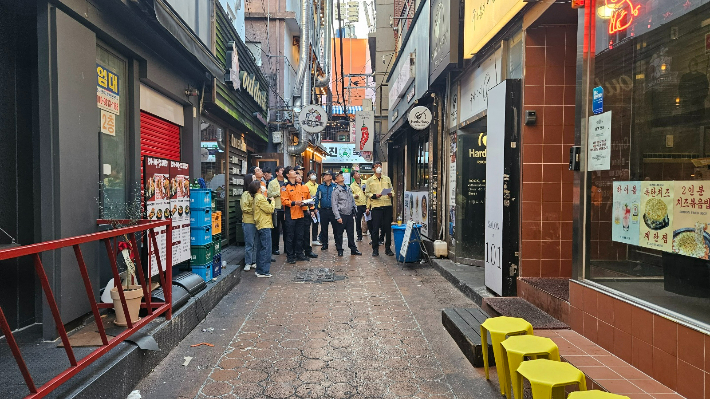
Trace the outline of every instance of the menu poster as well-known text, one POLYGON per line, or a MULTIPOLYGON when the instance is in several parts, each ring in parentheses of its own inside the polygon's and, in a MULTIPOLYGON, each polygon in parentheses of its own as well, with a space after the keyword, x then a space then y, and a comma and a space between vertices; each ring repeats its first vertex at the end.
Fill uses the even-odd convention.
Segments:
POLYGON ((189 208, 190 201, 189 194, 189 164, 170 160, 170 176, 171 198, 170 205, 173 223, 172 241, 173 241, 172 261, 173 265, 183 262, 190 259, 190 231, 189 208))
POLYGON ((612 240, 618 242, 635 245, 639 245, 640 219, 641 182, 635 181, 613 182, 613 212, 612 235, 612 240))
POLYGON ((611 146, 611 131, 612 111, 607 112, 589 117, 588 136, 588 171, 603 170, 610 170, 611 146))
MULTIPOLYGON (((171 218, 170 201, 171 197, 170 192, 170 165, 168 160, 150 157, 144 157, 144 194, 146 209, 146 217, 150 220, 166 220, 171 218)), ((154 230, 163 268, 165 271, 166 259, 165 255, 166 243, 166 226, 154 229, 154 230)), ((158 273, 157 261, 155 251, 152 242, 148 241, 148 246, 150 278, 158 273)))
POLYGON ((683 255, 707 260, 710 249, 710 236, 708 232, 708 225, 710 221, 710 181, 676 181, 675 186, 675 199, 673 209, 673 252, 683 255))
POLYGON ((641 215, 639 242, 640 246, 664 251, 668 252, 672 252, 673 230, 673 223, 674 181, 642 181, 641 186, 640 216, 641 215))

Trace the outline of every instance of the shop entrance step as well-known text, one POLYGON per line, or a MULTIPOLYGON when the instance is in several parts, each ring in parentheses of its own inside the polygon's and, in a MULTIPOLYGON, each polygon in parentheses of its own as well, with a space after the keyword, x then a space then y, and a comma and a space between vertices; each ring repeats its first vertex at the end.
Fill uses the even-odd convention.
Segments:
MULTIPOLYGON (((442 310, 442 323, 462 351, 465 356, 474 367, 483 367, 483 358, 480 331, 480 326, 486 319, 490 317, 479 308, 450 308, 442 310)), ((489 335, 488 339, 489 359, 491 365, 495 365, 492 346, 489 335)))
POLYGON ((485 298, 483 308, 486 309, 490 308, 496 315, 522 318, 529 322, 535 330, 540 329, 552 330, 555 329, 571 329, 568 325, 556 319, 527 301, 518 297, 500 297, 498 298, 485 298))

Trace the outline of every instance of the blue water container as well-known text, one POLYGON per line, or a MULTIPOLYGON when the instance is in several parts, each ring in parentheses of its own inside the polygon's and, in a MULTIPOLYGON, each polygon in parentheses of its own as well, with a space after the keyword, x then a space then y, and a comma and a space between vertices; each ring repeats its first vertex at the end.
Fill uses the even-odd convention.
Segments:
POLYGON ((190 239, 191 245, 206 245, 212 243, 211 225, 207 226, 199 227, 191 227, 190 234, 190 239))
POLYGON ((213 277, 212 274, 213 266, 210 262, 210 264, 202 265, 191 265, 191 271, 196 274, 203 278, 206 282, 210 281, 213 277))
POLYGON ((190 205, 191 209, 198 208, 211 208, 212 201, 211 198, 211 189, 194 189, 194 188, 190 190, 190 205))
POLYGON ((212 209, 209 207, 205 208, 192 208, 190 214, 190 226, 193 227, 211 226, 212 220, 212 209))
POLYGON ((403 262, 410 263, 420 261, 420 246, 419 242, 411 242, 415 240, 420 240, 421 235, 420 234, 421 224, 415 224, 412 229, 410 237, 410 243, 408 248, 406 257, 403 259, 400 252, 404 235, 406 229, 406 225, 393 225, 392 228, 395 246, 395 254, 397 262, 403 262))

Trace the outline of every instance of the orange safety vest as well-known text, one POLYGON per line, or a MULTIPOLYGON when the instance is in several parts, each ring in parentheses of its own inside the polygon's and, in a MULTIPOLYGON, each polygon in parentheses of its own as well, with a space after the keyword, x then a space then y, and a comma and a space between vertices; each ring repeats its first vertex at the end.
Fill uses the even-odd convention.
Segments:
POLYGON ((304 217, 304 211, 308 211, 309 208, 314 209, 314 205, 306 206, 295 206, 295 201, 301 201, 312 198, 306 185, 287 182, 281 189, 281 202, 284 207, 290 211, 291 219, 299 219, 304 217))

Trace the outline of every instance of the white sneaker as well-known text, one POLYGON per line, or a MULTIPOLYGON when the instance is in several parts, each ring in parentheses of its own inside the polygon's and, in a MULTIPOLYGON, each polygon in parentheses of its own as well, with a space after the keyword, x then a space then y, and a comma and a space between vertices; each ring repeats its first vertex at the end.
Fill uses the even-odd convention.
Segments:
POLYGON ((273 276, 269 273, 265 274, 260 274, 257 272, 255 272, 256 277, 263 278, 268 278, 273 276))
POLYGON ((249 271, 251 269, 252 265, 248 264, 245 264, 244 269, 244 271, 249 271))
POLYGON ((321 242, 317 240, 313 241, 312 241, 311 245, 316 246, 322 246, 321 242))

